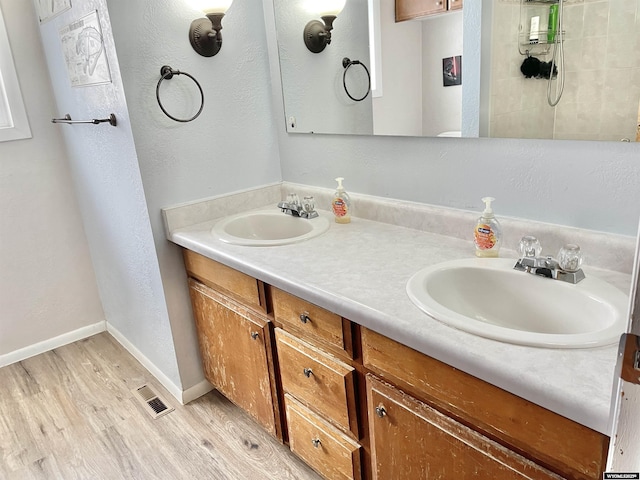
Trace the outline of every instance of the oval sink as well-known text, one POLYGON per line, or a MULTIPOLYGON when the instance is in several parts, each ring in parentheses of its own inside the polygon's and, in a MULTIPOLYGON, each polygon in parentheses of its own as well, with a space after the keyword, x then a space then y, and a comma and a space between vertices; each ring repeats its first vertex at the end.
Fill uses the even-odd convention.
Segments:
POLYGON ((300 218, 285 214, 276 208, 272 209, 247 212, 223 218, 212 227, 212 234, 224 242, 237 245, 252 246, 270 246, 281 245, 299 242, 315 237, 323 233, 328 229, 330 224, 327 218, 321 216, 311 219, 300 218))
POLYGON ((406 290, 413 303, 435 319, 453 327, 481 336, 515 344, 560 348, 585 348, 617 343, 627 324, 628 297, 612 285, 590 275, 576 285, 541 277, 512 269, 517 260, 507 259, 478 259, 472 258, 441 263, 417 272, 407 283, 406 290))

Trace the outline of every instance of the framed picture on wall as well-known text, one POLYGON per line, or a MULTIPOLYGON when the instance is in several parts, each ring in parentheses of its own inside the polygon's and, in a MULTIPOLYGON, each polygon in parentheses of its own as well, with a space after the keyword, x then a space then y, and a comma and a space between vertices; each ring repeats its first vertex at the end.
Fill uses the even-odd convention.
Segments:
POLYGON ((106 54, 98 13, 95 11, 62 28, 60 34, 62 49, 71 85, 75 87, 102 84, 111 82, 111 76, 106 54))
POLYGON ((445 87, 458 85, 462 85, 462 62, 461 60, 462 56, 455 56, 453 57, 443 58, 443 84, 445 87))
POLYGON ((71 0, 34 0, 37 15, 40 23, 44 23, 65 11, 71 9, 71 0))

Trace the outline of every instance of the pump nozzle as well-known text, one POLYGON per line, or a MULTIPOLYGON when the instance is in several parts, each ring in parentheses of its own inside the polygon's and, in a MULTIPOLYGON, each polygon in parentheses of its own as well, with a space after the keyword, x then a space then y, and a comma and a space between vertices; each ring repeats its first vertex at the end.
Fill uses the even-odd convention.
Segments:
POLYGON ((492 197, 485 197, 481 199, 485 204, 485 209, 483 212, 483 216, 488 217, 494 217, 494 215, 493 211, 491 207, 491 203, 496 199, 492 197))
POLYGON ((338 182, 337 190, 344 190, 344 188, 342 184, 342 181, 345 179, 342 177, 338 177, 334 179, 338 182))

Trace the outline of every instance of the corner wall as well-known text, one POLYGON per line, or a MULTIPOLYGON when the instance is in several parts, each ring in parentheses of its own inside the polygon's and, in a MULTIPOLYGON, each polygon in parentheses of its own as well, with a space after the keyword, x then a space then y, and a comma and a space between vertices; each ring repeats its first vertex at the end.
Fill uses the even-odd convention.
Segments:
POLYGON ((0 366, 39 353, 38 346, 60 336, 88 335, 94 332, 96 324, 104 323, 104 314, 101 306, 77 199, 74 193, 61 127, 51 124, 51 119, 57 112, 40 41, 32 32, 37 28, 33 3, 29 1, 0 0, 33 138, 0 143, 0 300, 0 366))

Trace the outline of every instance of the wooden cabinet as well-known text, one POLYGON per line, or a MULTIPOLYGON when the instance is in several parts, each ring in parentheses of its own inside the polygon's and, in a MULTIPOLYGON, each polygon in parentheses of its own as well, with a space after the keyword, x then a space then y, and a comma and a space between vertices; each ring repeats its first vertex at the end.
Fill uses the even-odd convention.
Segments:
POLYGON ((272 334, 270 319, 194 279, 189 279, 189 287, 205 378, 230 400, 248 413, 271 434, 281 438, 281 426, 277 398, 274 365, 272 354, 272 334))
POLYGON ((395 17, 397 22, 433 15, 444 13, 448 11, 462 9, 463 5, 463 0, 396 0, 395 5, 395 17))
POLYGON ((271 293, 275 319, 282 324, 284 329, 319 346, 321 349, 329 351, 337 356, 347 359, 353 359, 353 349, 351 327, 351 322, 334 313, 285 292, 276 288, 272 288, 271 293))
POLYGON ((333 480, 357 480, 361 479, 361 447, 359 443, 351 439, 288 394, 285 394, 286 413, 288 421, 289 437, 289 443, 291 450, 325 478, 333 480))
POLYGON ((567 478, 574 479, 600 479, 604 470, 609 439, 608 437, 454 368, 367 329, 362 329, 362 347, 363 363, 367 369, 447 415, 460 421, 514 451, 567 478))
POLYGON ((354 381, 355 369, 349 365, 280 329, 276 329, 277 349, 283 390, 304 404, 315 410, 323 417, 356 439, 358 438, 358 430, 354 381))
POLYGON ((267 431, 289 443, 291 450, 327 479, 411 480, 433 478, 516 479, 549 480, 553 479, 594 480, 602 477, 610 438, 370 330, 358 326, 336 314, 195 253, 185 251, 185 261, 205 376, 217 389, 256 419, 267 431))
POLYGON ((283 328, 276 328, 276 341, 280 375, 286 408, 286 422, 290 446, 293 451, 326 479, 361 479, 363 458, 367 458, 360 441, 359 400, 356 386, 358 374, 353 359, 354 348, 351 322, 320 307, 275 288, 270 288, 275 320, 283 328))
POLYGON ((377 379, 371 375, 367 375, 367 391, 369 410, 369 427, 372 441, 371 450, 375 480, 426 480, 436 478, 471 478, 479 480, 515 480, 519 479, 542 480, 561 480, 559 476, 537 465, 521 456, 397 389, 377 379))

